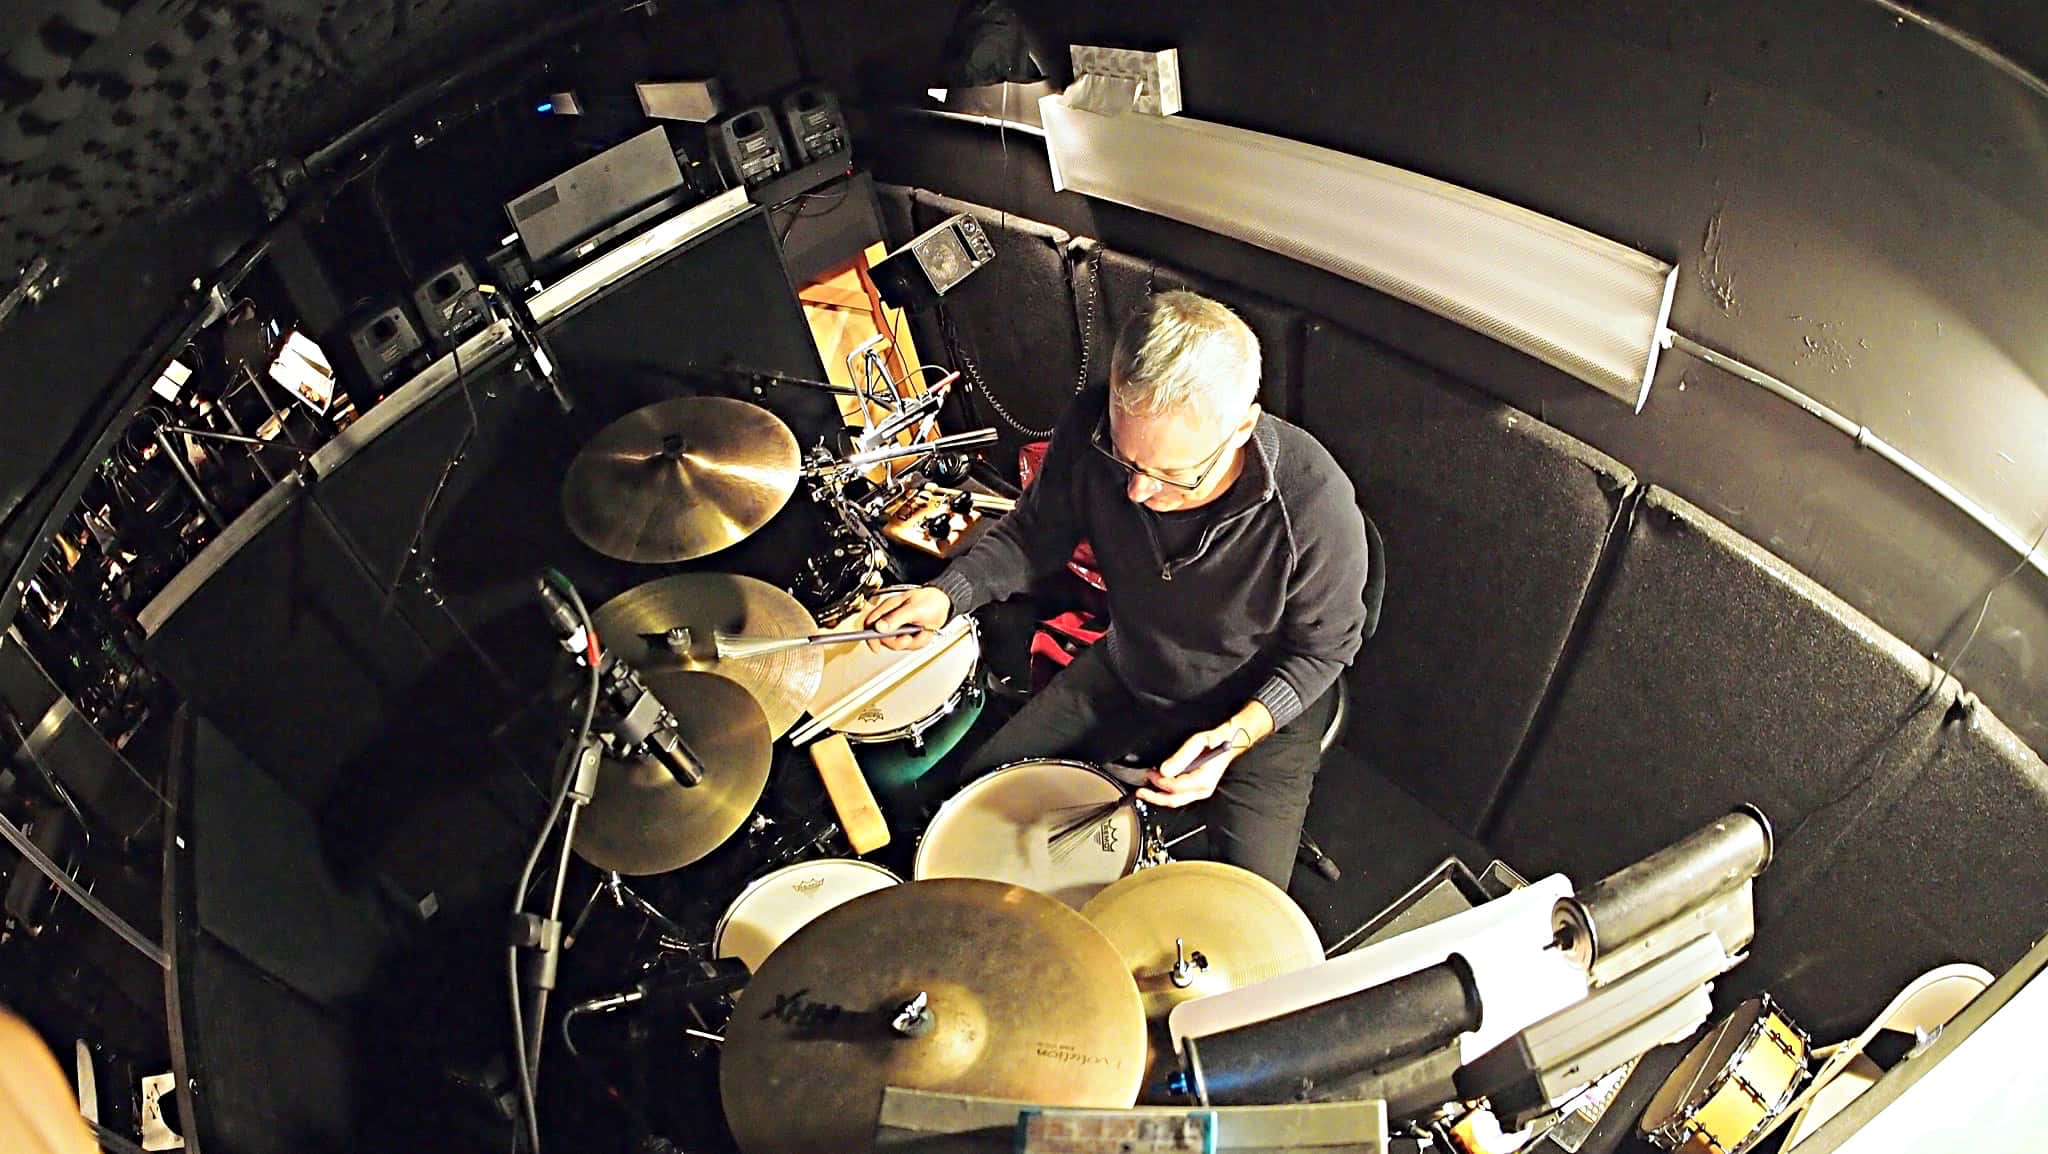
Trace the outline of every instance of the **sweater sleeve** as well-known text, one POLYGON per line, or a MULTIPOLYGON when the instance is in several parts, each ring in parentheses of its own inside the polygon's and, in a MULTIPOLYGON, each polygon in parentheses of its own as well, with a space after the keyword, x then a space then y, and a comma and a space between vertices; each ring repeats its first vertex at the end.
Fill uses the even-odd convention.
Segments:
POLYGON ((1364 521, 1350 484, 1341 478, 1320 486, 1301 509, 1289 509, 1290 527, 1296 543, 1297 560, 1289 581, 1275 664, 1269 677, 1254 696, 1272 715, 1277 729, 1291 722, 1331 687, 1361 649, 1366 613, 1363 599, 1368 562, 1364 521))
POLYGON ((1084 532, 1076 490, 1094 421, 1102 407, 1085 394, 1068 407, 1051 440, 1040 473, 1011 510, 974 547, 953 562, 930 584, 948 594, 955 617, 1027 590, 1033 580, 1055 571, 1067 561, 1084 532))

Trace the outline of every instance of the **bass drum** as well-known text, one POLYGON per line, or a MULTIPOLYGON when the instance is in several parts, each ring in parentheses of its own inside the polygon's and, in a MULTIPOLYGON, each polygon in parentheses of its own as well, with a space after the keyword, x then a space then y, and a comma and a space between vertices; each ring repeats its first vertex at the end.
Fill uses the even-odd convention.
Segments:
MULTIPOLYGON (((857 760, 872 787, 885 792, 897 792, 917 783, 935 764, 955 748, 978 719, 984 707, 978 631, 972 630, 949 650, 845 719, 836 729, 852 743, 861 745, 857 760)), ((832 648, 811 706, 826 706, 895 664, 916 659, 916 651, 869 650, 865 645, 846 645, 832 648)), ((851 628, 874 600, 863 596, 835 607, 819 619, 829 628, 851 628)), ((874 595, 907 590, 912 586, 891 586, 874 595)))
POLYGON ((787 865, 755 880, 731 903, 717 924, 712 941, 714 958, 735 957, 745 962, 751 971, 757 971, 770 953, 816 917, 855 898, 902 883, 900 877, 883 867, 855 859, 823 859, 787 865))

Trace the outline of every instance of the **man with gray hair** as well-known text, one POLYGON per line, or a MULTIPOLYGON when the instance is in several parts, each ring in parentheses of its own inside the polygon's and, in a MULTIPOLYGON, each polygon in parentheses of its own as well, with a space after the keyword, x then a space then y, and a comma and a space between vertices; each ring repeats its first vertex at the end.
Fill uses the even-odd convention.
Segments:
MULTIPOLYGON (((967 777, 1025 758, 1070 757, 1106 764, 1136 755, 1152 765, 1137 793, 1151 805, 1174 808, 1212 799, 1207 818, 1224 859, 1287 886, 1319 756, 1319 738, 1335 710, 1334 684, 1362 644, 1367 557, 1365 529, 1353 487, 1331 455, 1306 432, 1263 411, 1257 402, 1261 358, 1255 334, 1225 306, 1190 292, 1154 296, 1126 322, 1117 342, 1109 386, 1079 393, 1056 428, 1040 475, 1015 510, 928 586, 882 598, 864 618, 866 627, 941 626, 951 617, 1024 591, 1034 578, 1059 570, 1080 540, 1090 540, 1107 587, 1112 626, 1105 640, 1076 658, 969 759, 967 777)), ((895 649, 929 644, 928 633, 884 642, 895 649)))

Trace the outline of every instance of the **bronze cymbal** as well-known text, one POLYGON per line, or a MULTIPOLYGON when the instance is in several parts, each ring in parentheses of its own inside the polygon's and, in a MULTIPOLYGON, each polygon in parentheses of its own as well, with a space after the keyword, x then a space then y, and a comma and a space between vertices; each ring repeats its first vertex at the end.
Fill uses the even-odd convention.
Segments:
POLYGON ((1325 960, 1320 939, 1304 912, 1281 889, 1248 870, 1218 862, 1186 861, 1140 870, 1099 891, 1080 910, 1115 946, 1135 978, 1149 1020, 1163 1020, 1175 1005, 1304 968, 1325 960), (1177 939, 1183 942, 1187 965, 1184 986, 1173 981, 1177 939))
POLYGON ((570 466, 563 486, 563 511, 570 531, 594 550, 624 561, 661 563, 694 559, 733 545, 766 524, 788 501, 799 478, 799 446, 788 426, 764 408, 736 399, 691 397, 660 402, 628 413, 603 429, 584 446, 570 466))
POLYGON ((990 1096, 1072 1107, 1128 1107, 1134 1103, 1144 1065, 1145 1023, 1135 987, 1115 948, 1086 920, 1054 899, 1003 883, 974 879, 938 879, 895 886, 853 899, 810 922, 769 955, 739 998, 720 1057, 721 1096, 732 1133, 745 1154, 842 1154, 871 1147, 886 1086, 990 1096), (926 1014, 909 1016, 907 1037, 891 1024, 919 994, 926 998, 926 1014))
MULTIPOLYGON (((677 669, 714 673, 736 682, 752 693, 765 713, 771 739, 783 735, 805 711, 821 682, 826 649, 813 646, 744 659, 718 660, 713 651, 713 632, 776 637, 801 637, 819 630, 810 612, 783 590, 749 577, 717 573, 687 573, 670 576, 635 587, 611 599, 595 611, 592 618, 602 646, 626 656, 632 666, 647 676, 677 669), (648 638, 679 627, 690 630, 692 643, 683 653, 648 638)), ((673 713, 698 707, 696 702, 674 699, 650 676, 647 684, 673 713)))
POLYGON ((765 715, 751 693, 734 681, 709 673, 675 669, 643 674, 648 687, 664 702, 687 701, 688 707, 674 714, 683 739, 704 764, 703 779, 694 787, 683 787, 663 766, 649 758, 630 762, 605 758, 593 798, 579 817, 574 849, 597 868, 638 876, 678 869, 701 858, 731 837, 752 813, 765 789, 773 747, 765 715))
POLYGON ((1173 1045, 1165 1023, 1174 1005, 1305 968, 1325 959, 1320 939, 1304 912, 1281 889, 1247 870, 1217 862, 1187 861, 1146 868, 1113 883, 1091 898, 1080 911, 1117 947, 1140 992, 1149 1026, 1150 1042, 1141 1099, 1164 1103, 1162 1080, 1172 1067, 1173 1045), (1175 979, 1176 962, 1184 962, 1181 985, 1175 979))

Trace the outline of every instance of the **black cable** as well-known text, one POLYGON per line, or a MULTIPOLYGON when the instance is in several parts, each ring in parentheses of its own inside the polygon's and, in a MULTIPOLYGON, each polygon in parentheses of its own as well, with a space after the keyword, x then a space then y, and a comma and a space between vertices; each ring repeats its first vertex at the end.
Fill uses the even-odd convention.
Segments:
MULTIPOLYGON (((588 695, 577 730, 558 761, 559 783, 543 826, 523 865, 511 913, 515 924, 525 916, 526 897, 539 861, 561 815, 577 771, 575 760, 588 741, 601 689, 599 663, 584 657, 590 671, 588 695)), ((515 1050, 523 1110, 532 1154, 540 1154, 535 1087, 537 1071, 529 1061, 522 991, 519 974, 519 946, 508 946, 508 978, 515 1050)), ((575 607, 588 639, 596 636, 589 612, 572 582, 551 570, 546 577, 555 580, 575 607)))

